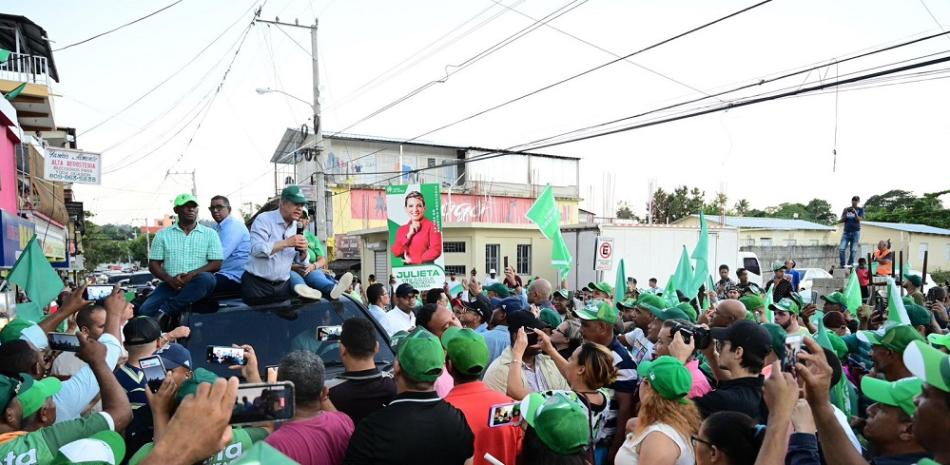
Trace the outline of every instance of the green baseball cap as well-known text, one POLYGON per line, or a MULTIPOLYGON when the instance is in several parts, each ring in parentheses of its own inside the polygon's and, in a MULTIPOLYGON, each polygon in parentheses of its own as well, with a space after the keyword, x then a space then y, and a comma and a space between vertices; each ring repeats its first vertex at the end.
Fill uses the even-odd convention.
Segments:
POLYGON ((916 408, 914 398, 922 392, 922 382, 919 378, 911 377, 905 378, 892 382, 868 376, 863 376, 861 383, 861 392, 865 394, 869 399, 875 402, 899 408, 904 411, 907 415, 914 415, 916 408))
POLYGON ((591 434, 587 409, 577 398, 573 392, 561 391, 548 391, 544 393, 534 392, 528 395, 521 403, 521 414, 523 419, 533 428, 542 442, 552 451, 560 455, 571 455, 579 452, 589 445, 591 434))
POLYGON ((688 317, 688 321, 695 323, 698 316, 695 308, 690 303, 686 302, 681 302, 674 307, 680 310, 688 317))
POLYGON ((550 308, 544 307, 540 311, 539 319, 545 323, 552 328, 557 328, 563 321, 560 315, 554 310, 550 308))
POLYGON ((468 375, 479 375, 485 371, 489 362, 489 351, 483 336, 468 328, 450 327, 444 331, 441 342, 445 350, 446 355, 451 362, 453 367, 457 372, 468 375))
POLYGON ((23 381, 19 384, 16 396, 22 407, 24 418, 30 417, 42 408, 47 399, 51 398, 60 391, 62 384, 60 380, 54 377, 50 377, 39 380, 37 380, 26 374, 21 373, 20 377, 23 381))
POLYGON ((569 300, 573 297, 573 293, 570 291, 566 289, 557 289, 553 294, 554 297, 558 297, 565 300, 569 300))
POLYGON ((204 368, 198 368, 192 372, 192 377, 183 381, 176 395, 179 402, 184 399, 187 395, 196 393, 200 384, 205 383, 212 384, 219 378, 216 374, 204 368))
POLYGON ((905 304, 905 308, 910 321, 911 325, 916 326, 929 326, 932 320, 931 312, 924 307, 911 302, 910 304, 905 304))
POLYGON ((679 319, 683 320, 690 321, 689 315, 684 312, 680 308, 676 307, 672 307, 661 310, 655 310, 651 309, 650 312, 660 320, 663 321, 675 319, 679 319))
POLYGON ((126 451, 126 443, 120 434, 110 430, 106 430, 97 433, 87 438, 80 439, 61 446, 56 455, 50 463, 52 465, 117 465, 121 463, 126 451))
POLYGON ((669 356, 661 356, 654 360, 641 362, 637 370, 640 378, 649 382, 651 387, 663 398, 669 400, 676 400, 683 404, 687 403, 686 397, 692 386, 692 377, 685 365, 676 358, 669 356))
POLYGON ((905 276, 906 281, 907 281, 911 283, 916 287, 921 287, 923 282, 921 276, 919 275, 909 275, 905 276))
POLYGON ((908 305, 913 304, 915 303, 913 299, 910 295, 909 295, 902 297, 902 299, 901 299, 905 306, 908 305))
POLYGON ((594 321, 602 321, 614 325, 619 317, 619 310, 615 307, 604 301, 596 300, 591 300, 587 306, 575 312, 578 317, 583 320, 594 321))
POLYGON ((785 262, 778 260, 772 262, 771 270, 774 272, 780 270, 780 269, 785 270, 787 269, 785 262))
POLYGON ((898 353, 903 352, 908 345, 914 341, 924 341, 924 339, 912 325, 896 325, 885 330, 883 334, 876 331, 864 331, 858 332, 873 346, 882 346, 887 349, 898 353))
POLYGON ((588 284, 587 289, 591 291, 591 292, 596 291, 600 291, 605 293, 611 296, 613 295, 614 291, 613 287, 607 282, 601 281, 603 282, 596 283, 592 282, 588 284))
POLYGON ((655 311, 660 311, 666 307, 666 302, 660 297, 654 294, 648 294, 650 293, 639 296, 641 297, 635 302, 635 307, 644 309, 652 312, 655 311))
POLYGON ((444 368, 445 354, 440 341, 435 335, 423 328, 419 328, 400 341, 397 353, 397 360, 402 371, 408 378, 420 382, 434 382, 441 374, 444 368))
POLYGON ((742 296, 739 300, 745 307, 747 311, 753 312, 754 311, 761 308, 764 309, 765 305, 764 301, 761 297, 757 295, 752 294, 748 295, 742 296))
POLYGON ((286 200, 292 202, 296 204, 304 204, 307 202, 307 198, 303 194, 299 186, 295 185, 291 185, 284 188, 281 192, 281 199, 286 200))
POLYGON ((184 193, 178 195, 174 200, 174 207, 180 207, 185 205, 189 203, 194 203, 196 207, 199 204, 197 198, 193 195, 188 193, 184 193))
POLYGON ((20 318, 15 318, 8 322, 0 331, 0 343, 8 343, 20 339, 23 331, 23 330, 35 324, 27 320, 20 318))
POLYGON ((798 304, 792 299, 786 297, 770 305, 769 308, 774 311, 782 311, 796 314, 797 316, 800 312, 800 308, 798 304))
POLYGON ((847 345, 843 339, 836 333, 830 329, 826 329, 827 336, 832 346, 833 351, 840 360, 844 358, 849 354, 849 349, 847 345))
POLYGON ((906 367, 915 377, 932 386, 950 394, 950 355, 943 353, 921 341, 913 341, 903 353, 903 360, 906 367))
POLYGON ((771 339, 771 346, 773 351, 779 359, 783 359, 785 355, 785 341, 787 337, 787 332, 780 325, 773 323, 765 323, 760 325, 768 332, 771 339))
POLYGON ((619 310, 632 309, 636 308, 637 300, 632 298, 628 298, 616 303, 616 305, 619 310))
POLYGON ((847 298, 840 292, 835 291, 830 294, 821 296, 821 298, 826 301, 831 303, 840 305, 843 307, 847 307, 847 298))
POLYGON ((934 333, 927 335, 927 339, 929 343, 935 346, 943 346, 950 350, 950 334, 946 334, 942 335, 934 333))
POLYGON ((511 296, 511 290, 506 286, 500 282, 496 282, 484 288, 485 291, 495 292, 499 297, 504 298, 511 296))

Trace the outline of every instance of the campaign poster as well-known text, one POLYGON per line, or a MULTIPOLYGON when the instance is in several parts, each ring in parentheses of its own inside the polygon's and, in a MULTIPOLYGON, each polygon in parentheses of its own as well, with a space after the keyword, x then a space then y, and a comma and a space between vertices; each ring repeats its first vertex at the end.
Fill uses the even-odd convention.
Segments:
POLYGON ((442 218, 440 184, 424 184, 392 185, 386 187, 387 214, 389 233, 389 248, 393 273, 398 284, 407 283, 421 291, 442 287, 446 281, 442 248, 442 218))

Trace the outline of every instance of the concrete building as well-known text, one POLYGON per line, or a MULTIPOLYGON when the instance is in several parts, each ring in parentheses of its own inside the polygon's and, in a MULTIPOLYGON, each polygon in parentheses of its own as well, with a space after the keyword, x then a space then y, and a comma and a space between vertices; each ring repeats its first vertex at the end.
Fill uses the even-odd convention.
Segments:
MULTIPOLYGON (((839 237, 835 235, 836 228, 829 226, 798 219, 721 216, 706 216, 709 225, 722 225, 739 228, 740 232, 740 246, 747 247, 769 247, 782 246, 786 247, 803 246, 816 246, 837 245, 839 237)), ((673 224, 698 227, 699 223, 699 215, 693 215, 673 222, 673 224)))
POLYGON ((864 221, 862 225, 860 241, 862 256, 865 256, 876 248, 878 242, 882 240, 891 240, 892 250, 896 252, 903 251, 905 262, 909 260, 912 269, 922 270, 924 252, 928 250, 928 273, 939 270, 950 270, 950 229, 946 229, 917 224, 891 223, 864 221))

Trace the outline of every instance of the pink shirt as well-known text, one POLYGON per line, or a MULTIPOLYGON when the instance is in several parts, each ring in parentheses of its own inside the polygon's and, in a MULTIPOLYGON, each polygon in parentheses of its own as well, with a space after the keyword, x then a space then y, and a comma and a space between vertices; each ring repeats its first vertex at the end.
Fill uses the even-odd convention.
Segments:
POLYGON ((439 398, 445 398, 454 387, 454 380, 448 372, 443 367, 443 372, 435 382, 434 387, 437 393, 439 398))
POLYGON ((343 463, 348 444, 355 427, 349 416, 340 412, 322 412, 318 415, 310 419, 288 422, 267 437, 266 442, 279 451, 302 465, 338 465, 343 463))
POLYGON ((701 397, 712 391, 712 389, 705 375, 699 367, 699 361, 695 359, 685 364, 692 377, 692 386, 687 398, 691 399, 701 397))

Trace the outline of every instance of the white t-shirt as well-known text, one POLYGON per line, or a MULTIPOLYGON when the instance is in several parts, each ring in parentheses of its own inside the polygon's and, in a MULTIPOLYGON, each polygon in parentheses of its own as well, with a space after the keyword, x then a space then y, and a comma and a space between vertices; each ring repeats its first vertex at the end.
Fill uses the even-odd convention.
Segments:
POLYGON ((663 434, 672 440, 679 449, 680 453, 673 465, 695 465, 695 460, 693 451, 689 443, 688 438, 684 438, 672 427, 664 423, 659 423, 648 426, 641 434, 635 436, 629 432, 624 442, 618 451, 614 461, 615 465, 639 465, 639 448, 640 444, 649 434, 654 433, 663 434))
POLYGON ((493 284, 501 282, 498 279, 490 277, 486 277, 485 282, 484 280, 483 286, 487 287, 493 284))
POLYGON ((631 354, 633 359, 638 365, 644 360, 651 360, 654 352, 654 345, 646 336, 641 328, 635 328, 634 330, 627 333, 624 336, 631 348, 631 354))

